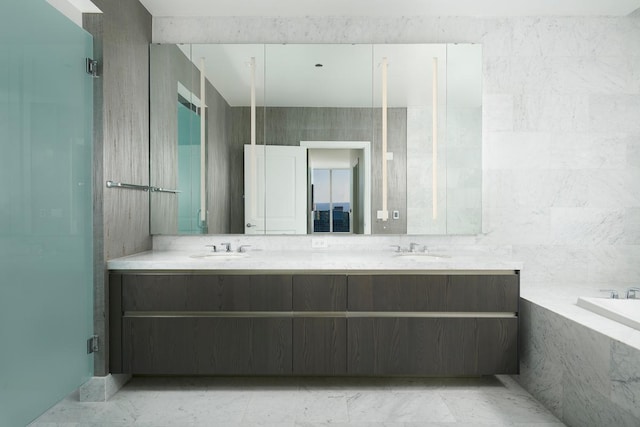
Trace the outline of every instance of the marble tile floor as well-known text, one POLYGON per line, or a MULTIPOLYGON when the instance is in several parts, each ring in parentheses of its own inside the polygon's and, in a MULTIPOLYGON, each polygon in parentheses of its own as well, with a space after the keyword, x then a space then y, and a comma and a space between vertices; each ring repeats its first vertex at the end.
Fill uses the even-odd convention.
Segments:
POLYGON ((48 427, 105 426, 109 427, 136 426, 154 427, 193 426, 245 427, 252 426, 281 427, 317 427, 321 426, 344 427, 450 427, 492 426, 535 427, 560 426, 564 425, 512 379, 507 376, 453 379, 412 378, 291 378, 135 377, 121 390, 106 403, 79 402, 75 393, 53 407, 32 423, 31 427, 48 427))

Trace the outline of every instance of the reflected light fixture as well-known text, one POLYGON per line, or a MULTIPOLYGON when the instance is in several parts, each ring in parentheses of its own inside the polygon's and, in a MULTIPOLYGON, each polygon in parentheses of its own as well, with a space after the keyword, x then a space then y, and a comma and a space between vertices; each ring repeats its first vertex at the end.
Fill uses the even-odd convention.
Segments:
POLYGON ((387 107, 388 101, 387 97, 388 63, 388 58, 384 57, 382 60, 382 151, 381 159, 382 157, 382 211, 378 213, 378 218, 384 221, 388 220, 387 194, 388 188, 387 189, 388 184, 387 157, 388 131, 387 124, 387 114, 388 116, 387 107))
POLYGON ((204 228, 206 225, 206 218, 207 214, 206 205, 206 98, 206 83, 205 62, 205 58, 201 56, 200 61, 200 146, 200 219, 200 226, 204 228))
POLYGON ((251 146, 250 155, 251 159, 250 159, 251 186, 252 190, 251 199, 251 210, 252 218, 257 217, 257 188, 256 165, 256 155, 255 151, 256 141, 256 93, 255 82, 256 62, 255 57, 251 57, 250 62, 250 111, 251 131, 250 140, 251 146))
POLYGON ((437 219, 438 203, 437 163, 438 157, 438 131, 437 122, 438 110, 437 112, 438 104, 438 58, 434 56, 433 61, 432 84, 432 207, 433 205, 432 217, 433 221, 437 219))

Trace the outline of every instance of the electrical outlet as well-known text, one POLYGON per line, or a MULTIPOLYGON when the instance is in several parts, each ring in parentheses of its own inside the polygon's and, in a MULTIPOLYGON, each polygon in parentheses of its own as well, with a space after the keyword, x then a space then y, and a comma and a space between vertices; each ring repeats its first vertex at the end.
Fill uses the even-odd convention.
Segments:
POLYGON ((312 238, 311 245, 313 249, 327 248, 328 247, 328 243, 326 239, 324 238, 312 238))

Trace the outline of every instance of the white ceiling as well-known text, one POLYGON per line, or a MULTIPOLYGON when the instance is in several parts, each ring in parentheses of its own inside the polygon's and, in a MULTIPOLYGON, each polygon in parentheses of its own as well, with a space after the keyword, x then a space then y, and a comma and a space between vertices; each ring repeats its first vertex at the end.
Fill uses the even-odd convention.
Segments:
POLYGON ((640 7, 640 0, 415 0, 238 0, 140 0, 153 16, 301 16, 469 16, 476 17, 491 16, 495 17, 518 16, 626 16, 640 7))

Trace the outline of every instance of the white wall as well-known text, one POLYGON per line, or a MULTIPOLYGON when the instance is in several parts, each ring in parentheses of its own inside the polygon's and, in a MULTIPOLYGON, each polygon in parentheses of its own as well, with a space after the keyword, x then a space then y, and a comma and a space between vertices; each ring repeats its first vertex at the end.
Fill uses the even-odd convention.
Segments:
POLYGON ((483 234, 476 241, 491 251, 496 247, 511 248, 515 258, 525 261, 522 285, 586 283, 593 287, 640 283, 640 16, 629 18, 525 18, 503 19, 431 18, 154 18, 154 42, 253 42, 344 43, 478 42, 483 44, 483 97, 484 103, 483 126, 483 234))

